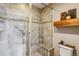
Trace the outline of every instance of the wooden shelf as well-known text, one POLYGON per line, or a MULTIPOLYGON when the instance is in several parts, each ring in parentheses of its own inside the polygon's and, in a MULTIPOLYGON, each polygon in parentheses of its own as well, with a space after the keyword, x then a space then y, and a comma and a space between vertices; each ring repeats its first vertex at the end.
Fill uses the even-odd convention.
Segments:
POLYGON ((59 27, 72 26, 79 26, 79 19, 70 19, 68 20, 64 20, 56 21, 54 22, 54 26, 59 27))

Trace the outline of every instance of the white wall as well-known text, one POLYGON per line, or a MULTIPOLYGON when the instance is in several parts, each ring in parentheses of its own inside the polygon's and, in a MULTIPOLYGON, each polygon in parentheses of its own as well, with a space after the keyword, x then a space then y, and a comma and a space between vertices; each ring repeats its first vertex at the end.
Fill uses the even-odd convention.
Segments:
MULTIPOLYGON (((59 50, 58 43, 61 41, 59 40, 63 40, 65 44, 72 45, 70 46, 75 46, 77 51, 77 55, 79 55, 79 27, 66 27, 58 28, 54 27, 54 34, 53 38, 54 36, 53 42, 53 46, 55 49, 55 55, 59 55, 59 50)), ((60 13, 74 8, 77 8, 77 18, 79 18, 79 4, 75 3, 77 4, 73 3, 68 3, 70 4, 66 3, 62 3, 64 4, 61 3, 59 4, 55 4, 53 5, 54 11, 54 21, 60 20, 60 13)))

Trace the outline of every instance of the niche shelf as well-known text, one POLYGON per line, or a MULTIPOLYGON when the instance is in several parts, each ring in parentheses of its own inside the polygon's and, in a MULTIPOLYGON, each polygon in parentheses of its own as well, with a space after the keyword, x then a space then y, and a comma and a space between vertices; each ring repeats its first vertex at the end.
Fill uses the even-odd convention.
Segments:
POLYGON ((75 19, 71 19, 65 20, 55 21, 54 24, 55 27, 62 27, 75 26, 79 26, 79 18, 75 19))

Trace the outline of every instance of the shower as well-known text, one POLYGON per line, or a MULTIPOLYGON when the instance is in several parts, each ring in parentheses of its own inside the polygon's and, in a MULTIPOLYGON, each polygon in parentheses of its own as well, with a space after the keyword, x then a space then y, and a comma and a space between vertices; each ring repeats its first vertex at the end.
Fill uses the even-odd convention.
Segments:
MULTIPOLYGON (((44 56, 44 55, 48 55, 48 52, 50 48, 54 47, 52 46, 52 43, 53 41, 52 40, 53 40, 53 37, 52 37, 53 35, 52 34, 53 27, 52 27, 52 16, 53 16, 52 14, 54 13, 52 13, 52 9, 46 6, 45 6, 48 10, 45 9, 41 11, 39 10, 38 10, 38 8, 37 9, 38 11, 35 11, 41 15, 35 15, 35 13, 34 10, 36 10, 36 8, 34 7, 35 6, 35 4, 33 5, 33 4, 28 5, 30 6, 29 9, 30 9, 29 16, 30 18, 29 18, 28 26, 29 26, 28 33, 29 33, 29 36, 28 36, 29 38, 27 40, 29 42, 29 45, 26 47, 29 48, 28 51, 27 51, 28 55, 43 55, 44 56), (46 18, 45 17, 42 17, 46 15, 48 17, 49 20, 48 21, 45 20, 46 18), (49 15, 46 15, 47 13, 49 13, 49 15), (46 13, 45 15, 43 14, 46 13), (50 10, 48 11, 48 10, 50 10), (32 49, 30 50, 30 49, 32 49), (31 52, 29 53, 29 52, 31 52), (40 12, 40 13, 39 12, 40 12), (33 17, 34 16, 34 17, 33 17), (35 53, 35 54, 34 54, 35 53)), ((43 4, 44 5, 44 4, 43 4)))
POLYGON ((52 42, 53 42, 53 38, 52 35, 53 37, 52 30, 53 30, 52 25, 52 13, 53 15, 52 11, 52 10, 54 10, 47 6, 52 4, 41 4, 42 7, 43 5, 43 8, 41 9, 35 6, 36 5, 41 5, 39 3, 37 4, 27 4, 29 3, 21 4, 11 4, 7 3, 9 4, 0 4, 0 39, 1 37, 0 42, 0 55, 13 56, 48 56, 49 54, 49 50, 50 52, 53 48, 51 47, 53 47, 52 42))

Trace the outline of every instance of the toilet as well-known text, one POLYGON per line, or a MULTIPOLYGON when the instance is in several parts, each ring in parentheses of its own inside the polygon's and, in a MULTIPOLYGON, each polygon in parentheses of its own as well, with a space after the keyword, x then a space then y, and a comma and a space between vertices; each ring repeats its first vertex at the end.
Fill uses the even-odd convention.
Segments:
POLYGON ((74 48, 63 45, 59 44, 59 46, 60 56, 73 56, 73 54, 74 48))

